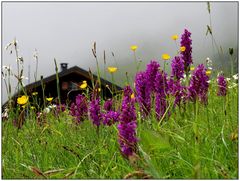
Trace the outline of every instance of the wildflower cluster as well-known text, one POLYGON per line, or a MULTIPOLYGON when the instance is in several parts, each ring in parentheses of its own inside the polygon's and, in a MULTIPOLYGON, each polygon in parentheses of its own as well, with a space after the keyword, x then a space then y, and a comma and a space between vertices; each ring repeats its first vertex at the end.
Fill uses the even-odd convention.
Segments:
POLYGON ((151 62, 147 65, 146 72, 146 76, 148 80, 147 86, 149 87, 150 91, 155 92, 155 88, 154 81, 156 77, 157 73, 158 72, 160 67, 159 63, 155 60, 151 60, 151 62))
POLYGON ((136 145, 138 140, 137 141, 136 132, 137 125, 136 118, 136 112, 134 104, 134 102, 131 98, 132 90, 129 85, 124 88, 124 94, 120 116, 120 122, 118 126, 119 134, 118 133, 120 147, 121 149, 122 154, 128 157, 136 153, 137 149, 136 145))
POLYGON ((104 114, 102 114, 102 116, 103 124, 106 125, 110 126, 115 123, 119 121, 119 116, 120 116, 119 112, 111 111, 109 111, 104 114))
POLYGON ((70 107, 70 115, 71 115, 75 118, 76 122, 76 123, 80 123, 81 122, 86 118, 88 111, 88 105, 87 98, 84 96, 79 94, 79 95, 76 96, 75 102, 72 103, 70 107))
POLYGON ((223 75, 219 75, 217 79, 218 86, 218 90, 217 95, 220 96, 226 96, 227 92, 227 82, 223 75))
POLYGON ((207 99, 209 83, 208 82, 209 78, 206 74, 206 69, 203 64, 200 64, 193 73, 193 74, 190 81, 190 85, 188 89, 188 95, 189 99, 193 101, 194 103, 199 97, 200 102, 204 103, 205 104, 207 103, 207 99))
POLYGON ((140 72, 136 74, 135 83, 136 93, 137 91, 136 98, 138 102, 139 102, 141 111, 145 118, 150 112, 151 106, 151 91, 150 86, 148 86, 149 79, 148 81, 147 77, 146 72, 140 72))
POLYGON ((167 74, 162 70, 158 72, 155 79, 155 84, 156 96, 156 101, 155 110, 157 118, 160 119, 161 116, 165 113, 167 106, 167 99, 166 101, 168 88, 167 81, 167 74))
POLYGON ((104 106, 105 113, 102 113, 103 124, 106 125, 110 126, 115 123, 119 121, 119 117, 120 113, 117 111, 115 111, 115 107, 114 104, 113 99, 109 99, 105 101, 104 106))
POLYGON ((180 106, 181 102, 187 101, 186 100, 186 87, 180 84, 182 83, 178 80, 175 80, 171 78, 168 81, 168 94, 174 97, 175 97, 174 104, 175 107, 176 105, 180 106))
POLYGON ((181 37, 181 47, 185 47, 185 50, 183 51, 181 51, 181 56, 184 62, 184 69, 187 74, 188 74, 189 70, 190 70, 190 66, 193 62, 192 61, 192 48, 191 46, 192 42, 191 37, 191 33, 186 29, 185 28, 184 32, 181 37))
POLYGON ((171 69, 171 75, 174 79, 179 80, 182 78, 184 78, 184 62, 182 58, 178 56, 176 56, 172 61, 171 67, 172 71, 171 69))
POLYGON ((111 111, 113 108, 113 100, 111 99, 107 99, 109 100, 105 101, 104 106, 104 110, 107 111, 111 111))
POLYGON ((91 100, 89 106, 89 110, 90 116, 93 122, 93 124, 97 126, 98 127, 100 126, 102 118, 100 103, 100 99, 98 98, 91 100))
MULTIPOLYGON (((188 101, 194 102, 199 101, 205 105, 207 104, 208 98, 209 78, 211 74, 211 67, 210 63, 207 68, 202 64, 198 65, 195 69, 192 65, 192 46, 191 33, 185 29, 181 38, 179 54, 172 59, 171 66, 171 73, 169 76, 165 71, 165 63, 163 69, 160 66, 157 60, 151 60, 144 71, 137 72, 134 81, 134 92, 130 86, 125 86, 123 92, 123 96, 120 108, 116 106, 116 99, 114 97, 105 101, 99 96, 101 88, 96 86, 93 91, 92 95, 90 99, 82 94, 77 94, 75 101, 69 106, 69 113, 74 119, 75 123, 79 124, 89 116, 93 125, 97 127, 97 133, 100 126, 111 126, 117 123, 118 135, 118 140, 121 153, 127 158, 137 153, 137 144, 138 140, 137 135, 137 123, 136 104, 138 104, 140 111, 140 119, 145 119, 150 116, 151 111, 154 110, 154 114, 158 121, 163 119, 166 114, 170 115, 171 109, 167 109, 173 104, 173 108, 180 106, 188 101), (190 80, 184 78, 190 76, 190 80)), ((49 105, 49 106, 44 109, 42 113, 37 112, 37 122, 40 126, 46 123, 46 114, 50 112, 50 108, 54 106, 56 115, 67 110, 67 106, 65 104, 57 105, 52 105, 53 97, 45 98, 49 105)), ((217 77, 218 89, 217 96, 226 96, 227 92, 227 81, 222 74, 217 77)), ((22 106, 25 106, 29 100, 28 96, 22 96, 17 99, 17 103, 22 106)), ((86 80, 84 80, 78 88, 83 89, 91 90, 86 80)), ((117 67, 108 67, 107 69, 113 78, 113 74, 118 70, 117 67)), ((170 55, 164 53, 161 58, 163 60, 167 60, 171 59, 170 55)), ((135 53, 138 47, 134 45, 130 49, 135 53)), ((175 42, 178 38, 178 35, 173 35, 172 38, 175 42)), ((38 92, 33 92, 32 95, 37 97, 38 92)))

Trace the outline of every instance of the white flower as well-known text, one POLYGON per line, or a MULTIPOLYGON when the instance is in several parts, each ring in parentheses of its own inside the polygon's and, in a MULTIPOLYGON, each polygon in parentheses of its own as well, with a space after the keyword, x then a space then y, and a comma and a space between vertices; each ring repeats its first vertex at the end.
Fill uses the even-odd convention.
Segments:
POLYGON ((10 66, 2 66, 2 69, 10 70, 10 66))
POLYGON ((230 78, 226 78, 227 81, 230 81, 232 79, 230 78))
POLYGON ((48 107, 44 109, 44 113, 49 113, 50 111, 50 107, 49 109, 48 107))
POLYGON ((206 59, 207 68, 211 70, 212 70, 212 61, 208 56, 206 59))
POLYGON ((238 73, 232 76, 235 80, 238 80, 238 73))
POLYGON ((8 118, 8 115, 9 109, 5 108, 4 112, 2 114, 2 118, 8 118))
POLYGON ((56 105, 55 104, 54 105, 50 105, 47 107, 51 109, 56 108, 56 105))
POLYGON ((208 80, 207 83, 211 83, 211 80, 208 80))

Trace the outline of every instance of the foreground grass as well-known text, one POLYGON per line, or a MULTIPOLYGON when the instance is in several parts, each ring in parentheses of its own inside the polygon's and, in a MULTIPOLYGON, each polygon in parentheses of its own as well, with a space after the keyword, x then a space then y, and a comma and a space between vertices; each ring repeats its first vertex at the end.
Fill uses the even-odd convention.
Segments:
POLYGON ((226 99, 226 112, 224 109, 224 98, 216 96, 216 91, 213 84, 209 96, 209 101, 207 107, 199 104, 187 103, 184 111, 177 108, 171 109, 171 114, 169 118, 164 120, 160 126, 153 116, 145 120, 138 119, 138 126, 139 150, 137 159, 128 160, 122 157, 117 140, 117 124, 111 127, 101 126, 98 136, 95 128, 89 120, 86 120, 81 124, 77 126, 72 123, 72 117, 64 112, 58 118, 52 114, 47 114, 47 123, 43 126, 36 125, 36 119, 27 119, 22 129, 18 129, 12 125, 12 120, 8 120, 2 123, 2 174, 4 179, 23 178, 27 179, 34 178, 42 179, 43 178, 82 178, 87 179, 100 178, 110 179, 133 178, 144 178, 144 177, 161 179, 168 178, 172 179, 181 178, 187 179, 196 178, 213 178, 238 179, 238 173, 238 92, 237 87, 229 90, 226 99), (140 173, 145 172, 144 176, 140 173))

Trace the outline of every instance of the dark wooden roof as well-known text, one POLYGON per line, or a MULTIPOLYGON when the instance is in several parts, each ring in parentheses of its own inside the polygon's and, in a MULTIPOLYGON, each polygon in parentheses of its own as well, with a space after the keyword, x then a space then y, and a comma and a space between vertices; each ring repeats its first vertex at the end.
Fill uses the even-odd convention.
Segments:
MULTIPOLYGON (((84 79, 89 80, 91 79, 88 71, 87 71, 83 69, 78 67, 79 66, 76 66, 69 68, 62 71, 58 73, 59 79, 64 78, 64 77, 72 74, 77 75, 78 75, 84 79)), ((41 87, 41 80, 34 82, 25 86, 25 88, 27 91, 27 92, 35 89, 36 88, 41 87)), ((115 90, 121 91, 122 89, 121 87, 106 80, 102 78, 100 78, 101 82, 101 85, 104 86, 109 85, 110 87, 113 86, 117 89, 115 90)), ((56 81, 56 74, 54 74, 42 79, 45 85, 46 84, 53 82, 51 81, 56 81)), ((93 76, 94 81, 95 81, 99 78, 94 74, 92 74, 93 76)), ((12 98, 15 100, 18 94, 17 92, 16 94, 14 94, 12 98)), ((2 108, 5 107, 8 102, 7 100, 2 106, 2 108)))

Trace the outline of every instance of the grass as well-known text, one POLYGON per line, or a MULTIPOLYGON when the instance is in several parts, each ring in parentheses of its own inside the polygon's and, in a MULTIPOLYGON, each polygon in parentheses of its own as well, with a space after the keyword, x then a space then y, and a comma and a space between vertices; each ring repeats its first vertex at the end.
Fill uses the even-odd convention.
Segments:
POLYGON ((228 94, 226 98, 226 111, 224 111, 224 98, 216 96, 216 84, 212 81, 209 95, 208 106, 198 104, 198 110, 197 115, 194 109, 194 104, 190 102, 186 104, 186 111, 184 112, 178 108, 170 109, 171 114, 168 119, 164 119, 161 125, 159 126, 153 115, 143 121, 138 115, 138 123, 137 134, 139 139, 138 146, 138 159, 126 160, 120 153, 118 142, 117 124, 109 127, 105 126, 100 126, 99 136, 97 135, 95 127, 90 120, 85 120, 81 125, 75 125, 71 116, 66 112, 62 112, 58 118, 51 112, 47 114, 46 123, 42 126, 37 125, 34 113, 32 118, 27 118, 21 129, 17 129, 13 124, 11 118, 2 123, 2 175, 4 179, 51 179, 55 178, 84 179, 111 179, 134 178, 175 179, 191 179, 195 178, 210 179, 238 179, 238 140, 236 136, 238 132, 238 91, 237 87, 228 90, 228 94), (195 136, 198 135, 197 141, 195 136))

